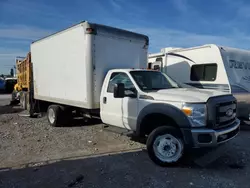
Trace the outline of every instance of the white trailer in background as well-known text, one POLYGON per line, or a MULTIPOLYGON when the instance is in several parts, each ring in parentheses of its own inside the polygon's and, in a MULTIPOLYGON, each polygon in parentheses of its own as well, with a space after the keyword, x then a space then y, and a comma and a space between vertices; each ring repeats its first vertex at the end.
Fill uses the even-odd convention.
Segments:
POLYGON ((244 119, 250 119, 250 51, 246 50, 227 47, 210 44, 189 48, 163 48, 160 53, 154 54, 150 54, 148 58, 148 67, 155 69, 159 69, 163 72, 167 73, 168 75, 181 83, 187 84, 198 88, 207 89, 219 90, 224 92, 231 93, 237 98, 238 104, 238 117, 244 119))

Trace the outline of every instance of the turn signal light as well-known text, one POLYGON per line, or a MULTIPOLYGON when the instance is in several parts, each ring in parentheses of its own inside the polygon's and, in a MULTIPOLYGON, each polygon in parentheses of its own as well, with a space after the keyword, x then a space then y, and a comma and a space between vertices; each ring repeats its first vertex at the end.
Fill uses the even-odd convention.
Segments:
POLYGON ((183 108, 182 110, 187 116, 191 116, 192 114, 192 109, 188 108, 183 108))

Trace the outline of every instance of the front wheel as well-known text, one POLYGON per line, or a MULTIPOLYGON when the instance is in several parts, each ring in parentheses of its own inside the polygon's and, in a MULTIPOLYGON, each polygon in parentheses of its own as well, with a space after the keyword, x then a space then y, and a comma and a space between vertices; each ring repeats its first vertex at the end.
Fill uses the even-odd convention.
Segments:
POLYGON ((152 131, 148 137, 147 142, 147 148, 149 156, 153 162, 154 161, 157 165, 164 166, 168 166, 176 164, 182 157, 183 156, 184 146, 182 138, 180 132, 176 128, 164 126, 163 127, 159 127, 152 131))

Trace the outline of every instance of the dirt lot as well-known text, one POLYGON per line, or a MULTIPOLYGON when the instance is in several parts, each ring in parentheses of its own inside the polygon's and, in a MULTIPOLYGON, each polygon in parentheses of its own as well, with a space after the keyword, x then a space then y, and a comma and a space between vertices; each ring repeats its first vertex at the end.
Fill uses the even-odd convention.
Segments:
MULTIPOLYGON (((102 188, 133 187, 199 187, 239 188, 250 187, 249 181, 250 169, 250 149, 249 145, 250 139, 250 132, 247 130, 242 130, 239 136, 234 140, 229 143, 223 153, 219 158, 204 168, 197 165, 189 158, 193 157, 189 155, 186 158, 179 166, 170 168, 162 168, 155 165, 151 162, 144 150, 144 145, 140 143, 132 141, 129 137, 110 132, 103 130, 103 125, 98 122, 91 122, 91 125, 81 120, 76 120, 71 126, 62 128, 53 128, 49 126, 45 117, 36 119, 32 119, 19 116, 20 111, 18 108, 14 108, 0 104, 0 187, 54 187, 98 187, 102 188)), ((215 157, 210 154, 208 158, 215 157)))

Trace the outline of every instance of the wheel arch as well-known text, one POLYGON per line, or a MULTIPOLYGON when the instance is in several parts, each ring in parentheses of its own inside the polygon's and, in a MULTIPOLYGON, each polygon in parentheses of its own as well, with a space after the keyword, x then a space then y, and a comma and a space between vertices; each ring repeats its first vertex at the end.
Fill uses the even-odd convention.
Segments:
POLYGON ((155 123, 161 121, 165 123, 168 122, 167 126, 172 126, 178 128, 181 132, 183 136, 185 141, 190 142, 190 131, 191 125, 188 119, 184 113, 181 110, 174 106, 170 104, 155 103, 147 106, 143 108, 140 112, 138 116, 136 130, 136 135, 140 137, 148 134, 155 128, 159 126, 154 126, 150 127, 150 123, 155 123))

